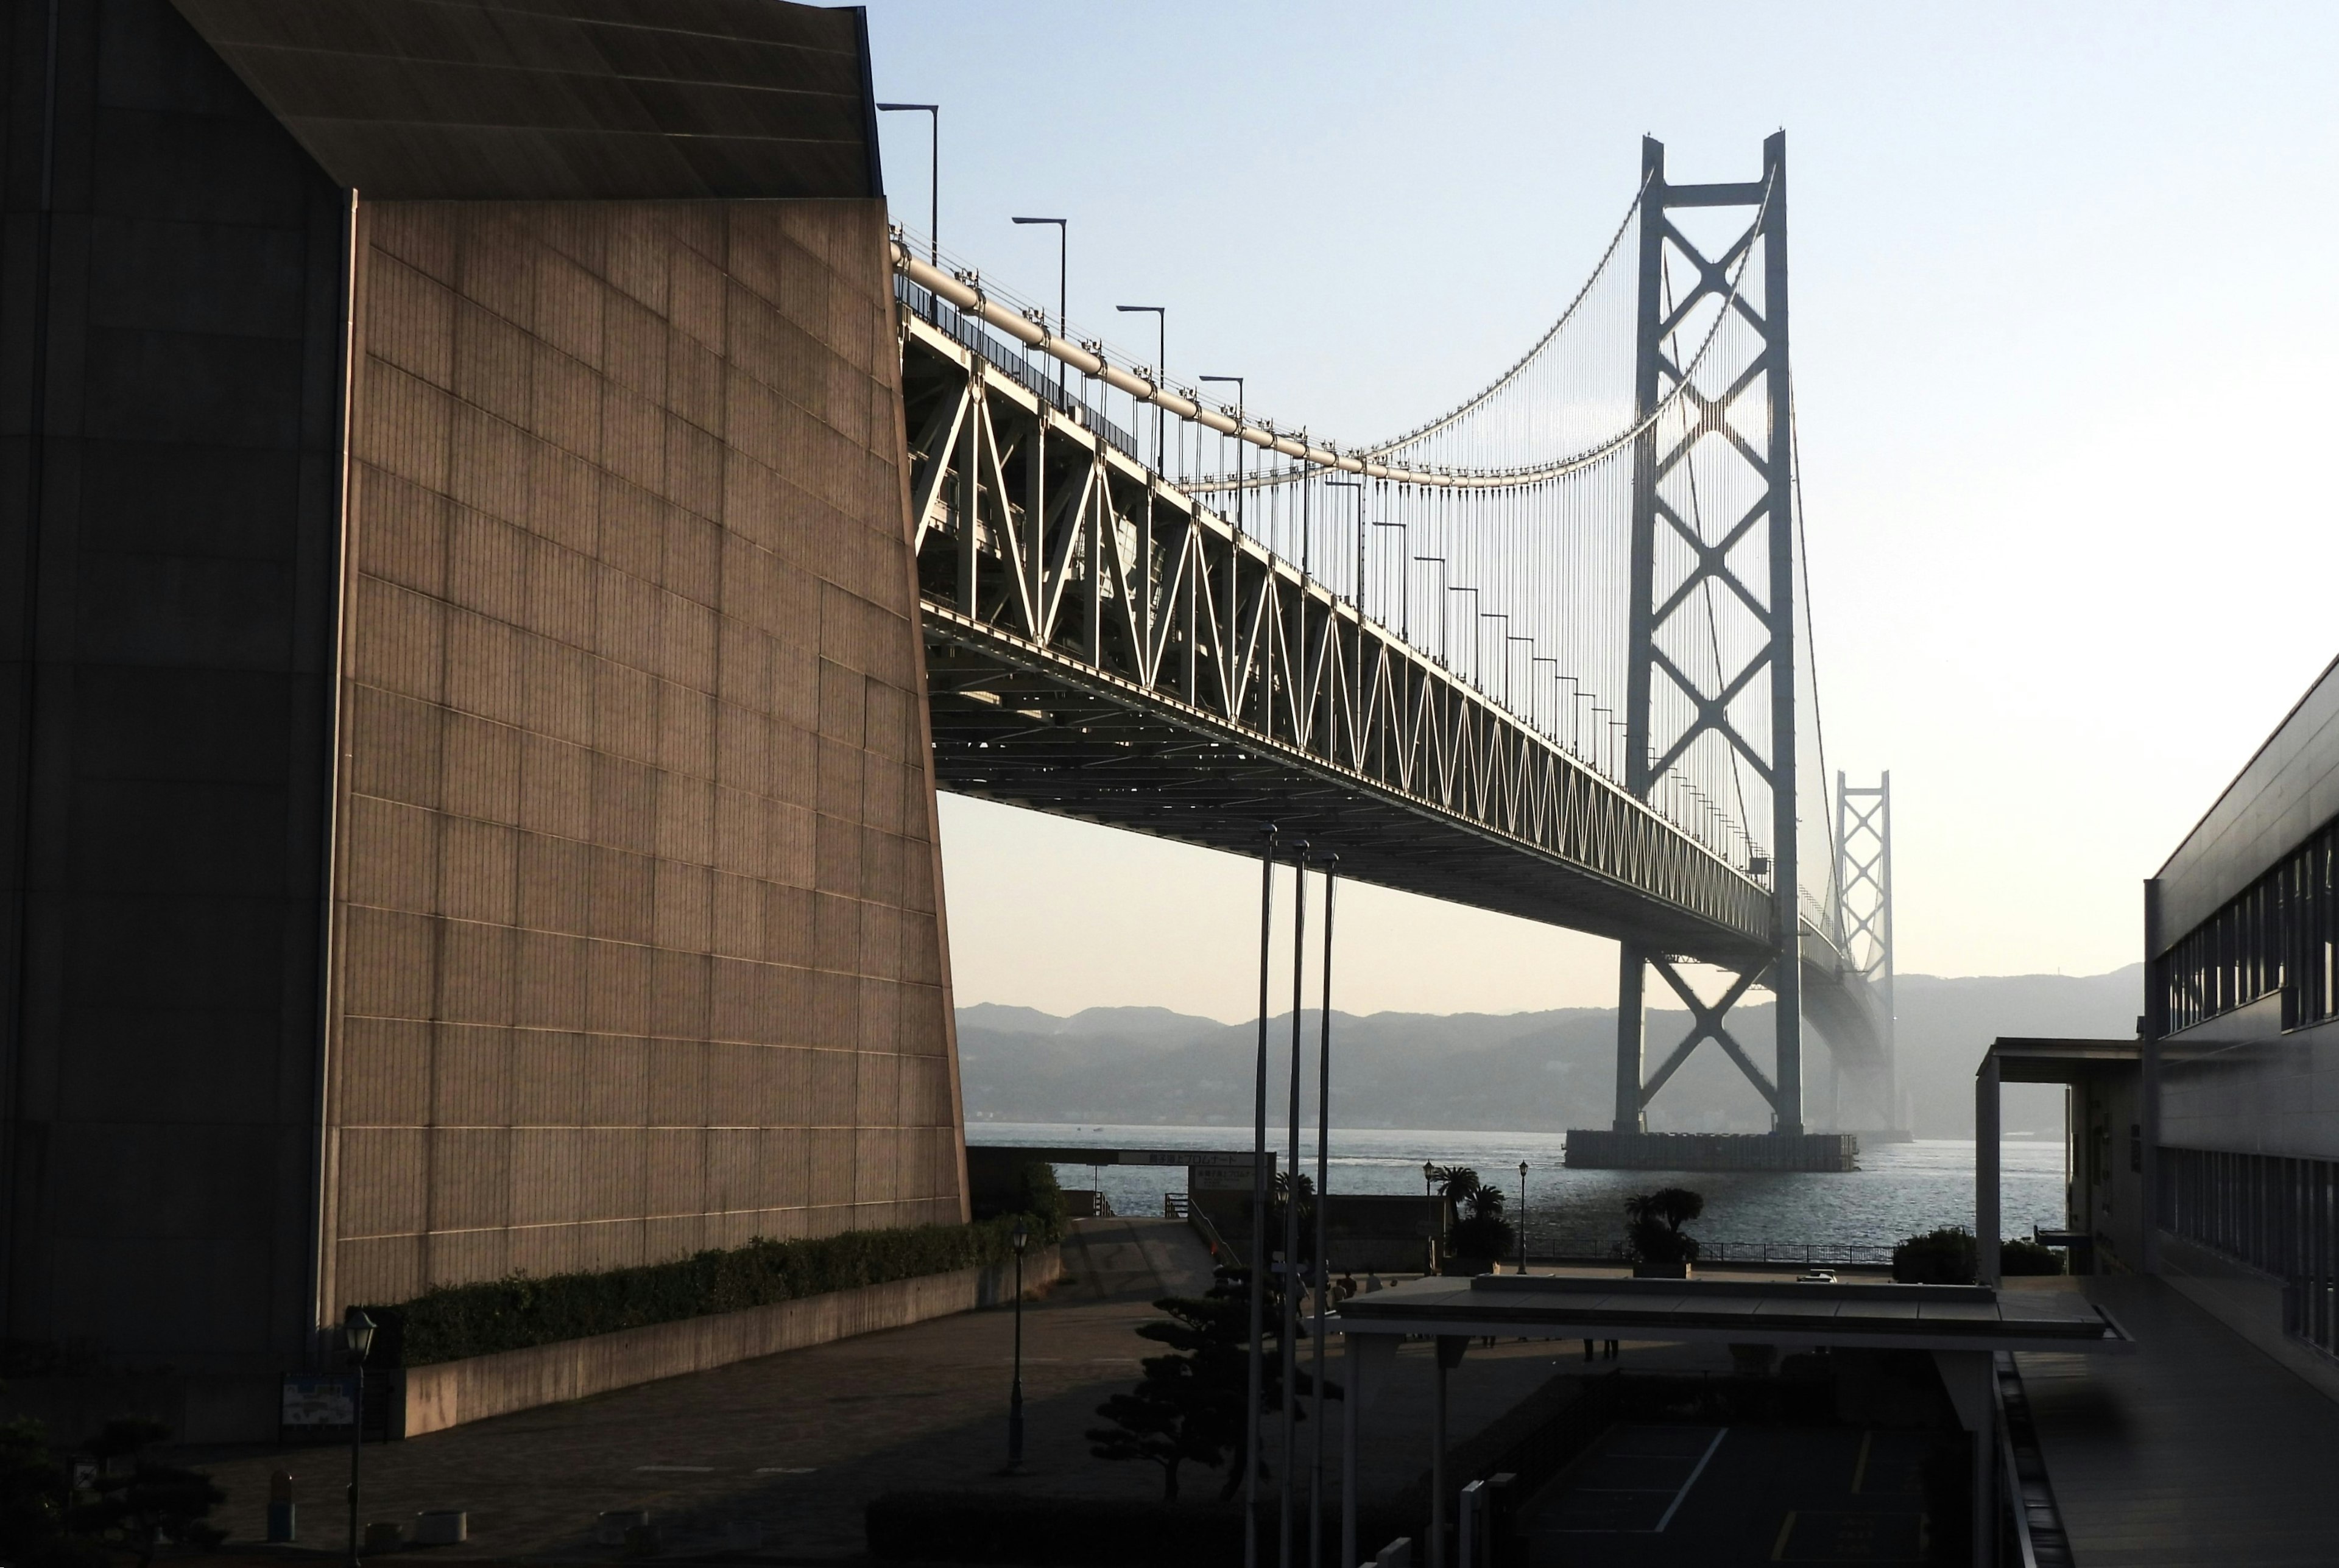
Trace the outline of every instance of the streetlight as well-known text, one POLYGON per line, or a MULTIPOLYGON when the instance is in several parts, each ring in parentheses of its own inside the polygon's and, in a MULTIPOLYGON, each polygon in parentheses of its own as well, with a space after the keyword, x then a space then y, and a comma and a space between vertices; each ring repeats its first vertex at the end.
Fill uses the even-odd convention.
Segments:
POLYGON ((875 105, 878 110, 885 112, 924 112, 932 117, 930 159, 930 242, 932 261, 936 269, 940 268, 938 225, 939 196, 939 104, 927 104, 881 103, 875 105))
POLYGON ((1203 375, 1197 378, 1199 382, 1232 383, 1238 388, 1237 418, 1238 463, 1235 495, 1235 530, 1239 539, 1242 530, 1246 495, 1243 481, 1246 471, 1246 442, 1241 432, 1247 429, 1246 378, 1239 376, 1218 375, 1203 375))
POLYGON ((1529 1167, 1528 1162, 1523 1159, 1519 1165, 1521 1193, 1518 1227, 1519 1241, 1519 1268, 1523 1277, 1527 1271, 1527 1250, 1526 1231, 1527 1211, 1526 1182, 1529 1167))
MULTIPOLYGON (((1247 384, 1242 376, 1204 375, 1198 378, 1200 382, 1233 383, 1238 389, 1237 413, 1237 460, 1233 547, 1228 553, 1226 588, 1227 617, 1226 646, 1230 650, 1239 648, 1239 613, 1241 551, 1246 500, 1245 480, 1247 443, 1242 433, 1247 428, 1247 384)), ((1264 1076, 1260 1091, 1263 1104, 1264 1076)), ((1263 1149, 1263 1110, 1261 1116, 1263 1149)))
MULTIPOLYGON (((1409 570, 1401 562, 1399 569, 1400 589, 1400 638, 1409 644, 1409 570)), ((1401 557, 1409 553, 1407 524, 1372 520, 1368 526, 1377 528, 1395 529, 1400 533, 1399 550, 1401 557)), ((1386 616, 1386 589, 1384 589, 1384 604, 1382 609, 1384 620, 1386 616)), ((1360 612, 1362 607, 1360 596, 1359 605, 1360 612)))
POLYGON ((1357 569, 1351 597, 1361 616, 1364 574, 1366 529, 1364 519, 1366 485, 1361 481, 1348 481, 1332 479, 1325 481, 1327 488, 1357 488, 1357 569))
POLYGON ((1012 1233, 1015 1264, 1013 1364, 1009 1425, 1007 1474, 1013 1474, 1021 1473, 1024 1442, 1023 1392, 1021 1373, 1022 1337, 1022 1264, 1030 1236, 1026 1223, 1019 1217, 1012 1233))
MULTIPOLYGON (((1060 297, 1056 335, 1061 340, 1069 340, 1067 324, 1068 221, 1061 218, 1018 216, 1012 219, 1015 225, 1052 225, 1058 227, 1060 234, 1060 297)), ((1061 405, 1064 395, 1064 360, 1058 356, 1058 400, 1061 405)))
POLYGON ((347 1356, 352 1369, 350 1478, 348 1492, 348 1568, 360 1568, 360 1468, 363 1427, 363 1388, 364 1365, 378 1326, 360 1307, 350 1306, 346 1311, 342 1331, 347 1356))
POLYGON ((1160 389, 1166 385, 1166 307, 1124 304, 1116 306, 1117 311, 1124 313, 1154 313, 1157 318, 1157 354, 1155 363, 1156 439, 1154 451, 1154 467, 1158 472, 1166 472, 1163 463, 1163 430, 1164 410, 1159 398, 1160 389))

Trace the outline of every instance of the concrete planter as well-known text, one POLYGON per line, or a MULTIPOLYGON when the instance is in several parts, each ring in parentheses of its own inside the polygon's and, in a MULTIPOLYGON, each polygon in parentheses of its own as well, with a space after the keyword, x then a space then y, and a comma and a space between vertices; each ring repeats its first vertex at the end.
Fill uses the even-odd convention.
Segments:
MULTIPOLYGON (((413 1436, 495 1416, 1005 1302, 1013 1294, 1014 1262, 999 1263, 730 1312, 404 1370, 402 1398, 391 1419, 398 1436, 413 1436)), ((1052 1284, 1061 1274, 1060 1248, 1036 1247, 1022 1261, 1026 1292, 1052 1284)))
POLYGON ((1637 1278, 1687 1279, 1693 1277, 1693 1266, 1687 1261, 1667 1262, 1655 1262, 1643 1261, 1634 1263, 1633 1276, 1637 1278))

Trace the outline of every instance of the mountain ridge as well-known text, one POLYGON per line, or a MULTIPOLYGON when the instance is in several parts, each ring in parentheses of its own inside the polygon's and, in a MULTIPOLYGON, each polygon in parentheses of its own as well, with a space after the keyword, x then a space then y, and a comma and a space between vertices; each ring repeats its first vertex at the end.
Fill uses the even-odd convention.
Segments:
MULTIPOLYGON (((1011 1004, 980 1003, 958 1010, 962 1080, 968 1119, 1174 1125, 1248 1124, 1252 1114, 1257 1021, 1229 1023, 1158 1007, 1091 1008, 1065 1018, 1011 1004)), ((1505 1014, 1332 1013, 1335 1119, 1348 1126, 1451 1127, 1542 1131, 1608 1125, 1612 1118, 1615 1010, 1594 1007, 1505 1014)), ((2095 976, 1897 977, 1901 1075, 1920 1138, 1971 1136, 1971 1072, 1992 1039, 2004 1035, 2132 1038, 2143 991, 2141 964, 2095 976)), ((1769 1126, 1768 1106, 1719 1050, 1703 1045, 1650 1105, 1650 1126, 1656 1130, 1762 1131, 1769 1126)), ((2051 1086, 2008 1086, 2008 1127, 2059 1126, 2061 1091, 2051 1086)), ((1811 1030, 1806 1049, 1806 1123, 1830 1126, 1830 1053, 1811 1030)), ((1767 1067, 1771 1008, 1767 1002, 1732 1011, 1732 1033, 1767 1067)), ((1660 1061, 1685 1030, 1687 1012, 1651 1007, 1647 1060, 1660 1061)), ((1291 1017, 1288 1010, 1269 1017, 1270 1083, 1288 1073, 1291 1017)), ((1882 1118, 1846 1090, 1836 1126, 1873 1129, 1882 1118)), ((1303 1010, 1304 1076, 1312 1080, 1319 1011, 1303 1010)), ((1279 1091, 1271 1096, 1270 1119, 1284 1115, 1279 1091)))

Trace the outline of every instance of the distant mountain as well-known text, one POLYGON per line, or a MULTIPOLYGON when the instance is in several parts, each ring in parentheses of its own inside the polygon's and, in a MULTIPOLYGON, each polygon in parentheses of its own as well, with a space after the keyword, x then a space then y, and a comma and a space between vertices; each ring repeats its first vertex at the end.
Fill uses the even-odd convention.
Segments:
MULTIPOLYGON (((1257 1025, 1229 1025, 1159 1008, 1093 1008, 1067 1019, 1021 1007, 983 1004, 959 1010, 959 1043, 967 1113, 972 1120, 1213 1125, 1250 1120, 1257 1025)), ((1612 1117, 1615 1015, 1612 1009, 1567 1009, 1530 1014, 1333 1014, 1335 1119, 1347 1126, 1546 1130, 1608 1124, 1612 1117)), ((1898 982, 1901 1082, 1914 1102, 1919 1137, 1970 1136, 1973 1070, 1984 1048, 2000 1034, 2131 1038, 2141 1001, 2140 965, 2102 976, 1903 977, 1898 982)), ((1666 1130, 1762 1131, 1768 1108, 1721 1052, 1706 1044, 1668 1083, 1651 1109, 1651 1126, 1666 1130)), ((2059 1129, 2059 1090, 2012 1085, 2007 1091, 2007 1128, 2048 1135, 2059 1129)), ((1733 1032, 1758 1063, 1770 1061, 1771 1009, 1765 1004, 1732 1013, 1733 1032)), ((1807 1119, 1828 1126, 1830 1074, 1824 1044, 1811 1045, 1807 1068, 1807 1119)), ((1649 1050, 1653 1062, 1685 1031, 1687 1013, 1652 1009, 1649 1050)), ((1270 1021, 1271 1082, 1288 1072, 1289 1014, 1270 1021)), ((1318 1014, 1302 1015, 1310 1076, 1318 1014)), ((1872 1125, 1877 1118, 1846 1103, 1845 1126, 1872 1125)), ((1278 1094, 1270 1117, 1284 1115, 1278 1094)))

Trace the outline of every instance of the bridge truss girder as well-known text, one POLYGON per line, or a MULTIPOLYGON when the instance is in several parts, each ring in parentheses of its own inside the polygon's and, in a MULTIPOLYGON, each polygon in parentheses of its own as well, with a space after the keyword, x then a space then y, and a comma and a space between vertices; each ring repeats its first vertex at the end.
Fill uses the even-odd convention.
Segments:
POLYGON ((1264 823, 1339 853, 1344 876, 1741 966, 1773 950, 1772 900, 1760 885, 1410 644, 1303 575, 1092 430, 1077 405, 968 347, 964 324, 903 311, 913 511, 938 782, 947 789, 1239 853, 1255 852, 1264 823))

